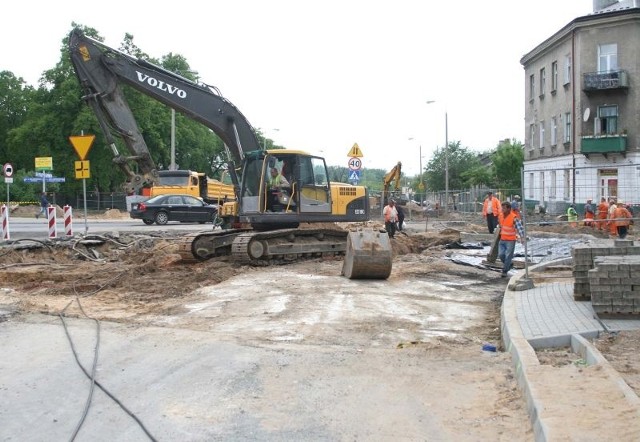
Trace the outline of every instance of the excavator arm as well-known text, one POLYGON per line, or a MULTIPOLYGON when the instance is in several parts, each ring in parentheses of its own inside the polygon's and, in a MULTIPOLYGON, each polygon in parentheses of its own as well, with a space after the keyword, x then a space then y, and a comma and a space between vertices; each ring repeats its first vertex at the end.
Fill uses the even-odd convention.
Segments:
POLYGON ((386 204, 389 194, 389 190, 392 182, 394 184, 394 191, 396 192, 400 190, 401 186, 401 171, 402 165, 400 161, 383 177, 383 204, 386 204))
POLYGON ((126 191, 133 192, 147 183, 156 183, 158 176, 155 165, 120 86, 125 84, 181 112, 206 126, 222 139, 227 150, 230 172, 236 185, 235 164, 241 163, 246 153, 261 150, 260 144, 250 123, 235 106, 224 98, 212 87, 194 82, 147 61, 133 57, 108 47, 96 40, 86 36, 77 28, 70 33, 69 44, 70 57, 84 94, 83 98, 95 113, 114 156, 114 161, 127 175, 126 191), (113 133, 121 137, 129 151, 129 155, 120 154, 115 144, 113 133), (136 163, 138 172, 134 173, 130 166, 131 161, 136 163))

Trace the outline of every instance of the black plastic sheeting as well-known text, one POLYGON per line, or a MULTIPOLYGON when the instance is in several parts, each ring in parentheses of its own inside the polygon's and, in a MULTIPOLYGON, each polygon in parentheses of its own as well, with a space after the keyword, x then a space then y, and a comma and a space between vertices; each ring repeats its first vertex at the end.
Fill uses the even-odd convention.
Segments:
MULTIPOLYGON (((540 238, 530 237, 527 243, 527 249, 529 261, 529 265, 537 264, 543 262, 554 260, 571 256, 571 250, 574 245, 586 243, 585 238, 568 238, 550 237, 540 238)), ((453 253, 446 258, 458 264, 482 268, 492 268, 482 263, 487 260, 486 259, 490 251, 490 246, 479 243, 461 243, 457 240, 456 242, 445 245, 445 248, 460 250, 460 252, 453 253)), ((517 243, 514 253, 514 261, 521 261, 524 265, 524 245, 517 243)))

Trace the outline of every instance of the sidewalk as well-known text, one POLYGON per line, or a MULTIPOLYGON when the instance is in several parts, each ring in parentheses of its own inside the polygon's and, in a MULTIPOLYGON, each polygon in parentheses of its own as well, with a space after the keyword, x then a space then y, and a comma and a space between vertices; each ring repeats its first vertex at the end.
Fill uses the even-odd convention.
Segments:
MULTIPOLYGON (((573 281, 541 283, 533 286, 525 278, 525 273, 521 271, 511 278, 504 296, 501 315, 503 342, 506 350, 511 353, 518 383, 524 394, 537 441, 576 440, 640 440, 640 399, 589 341, 603 332, 619 330, 640 328, 640 320, 602 320, 597 317, 588 301, 575 301, 573 295, 573 281), (561 367, 540 364, 535 349, 569 347, 586 363, 581 367, 571 364, 561 367)), ((529 273, 541 270, 546 264, 529 268, 529 273)))

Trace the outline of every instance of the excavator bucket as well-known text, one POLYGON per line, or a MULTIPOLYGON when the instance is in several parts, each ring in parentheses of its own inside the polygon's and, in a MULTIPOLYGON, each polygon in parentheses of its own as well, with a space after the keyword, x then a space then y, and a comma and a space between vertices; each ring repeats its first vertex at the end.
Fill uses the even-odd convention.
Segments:
POLYGON ((391 273, 392 267, 392 250, 388 234, 384 232, 375 231, 371 229, 367 229, 354 232, 349 232, 347 242, 342 271, 342 275, 350 279, 387 279, 391 273))

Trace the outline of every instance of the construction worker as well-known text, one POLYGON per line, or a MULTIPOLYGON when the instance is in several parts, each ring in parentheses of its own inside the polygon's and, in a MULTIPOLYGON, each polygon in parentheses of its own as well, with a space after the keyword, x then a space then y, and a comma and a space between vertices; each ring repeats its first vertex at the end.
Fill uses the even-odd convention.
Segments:
POLYGON ((482 214, 486 220, 489 233, 493 234, 495 229, 498 225, 500 216, 502 212, 500 202, 497 198, 493 196, 493 192, 489 191, 484 201, 482 214))
POLYGON ((614 213, 614 221, 617 230, 617 234, 620 239, 624 239, 627 235, 632 216, 624 203, 621 199, 617 204, 614 213))
POLYGON ((577 227, 577 217, 578 215, 575 209, 575 204, 570 204, 570 205, 567 210, 567 219, 571 227, 577 227))
POLYGON ((606 221, 608 217, 608 213, 609 205, 605 197, 602 197, 600 202, 597 207, 596 217, 598 221, 596 221, 596 225, 599 230, 606 230, 606 221))
POLYGON ((585 217, 584 225, 590 227, 594 227, 594 223, 593 221, 595 216, 593 207, 591 203, 592 203, 592 198, 587 198, 587 203, 585 204, 584 211, 584 219, 585 217))
POLYGON ((608 215, 608 226, 610 235, 616 237, 617 235, 617 227, 615 221, 615 211, 617 208, 616 201, 614 198, 610 198, 609 204, 608 215))
POLYGON ((398 221, 398 214, 397 210, 395 206, 395 201, 391 198, 383 210, 383 214, 385 223, 385 228, 390 238, 394 238, 396 230, 396 224, 398 221))
POLYGON ((523 219, 520 210, 520 196, 518 195, 514 195, 513 197, 513 201, 511 201, 511 209, 516 215, 519 219, 523 219))
POLYGON ((511 204, 505 201, 502 205, 502 216, 500 220, 500 236, 498 257, 503 264, 501 275, 503 278, 508 276, 508 272, 512 267, 512 261, 516 243, 518 236, 523 243, 525 239, 524 229, 521 221, 511 209, 511 204))

